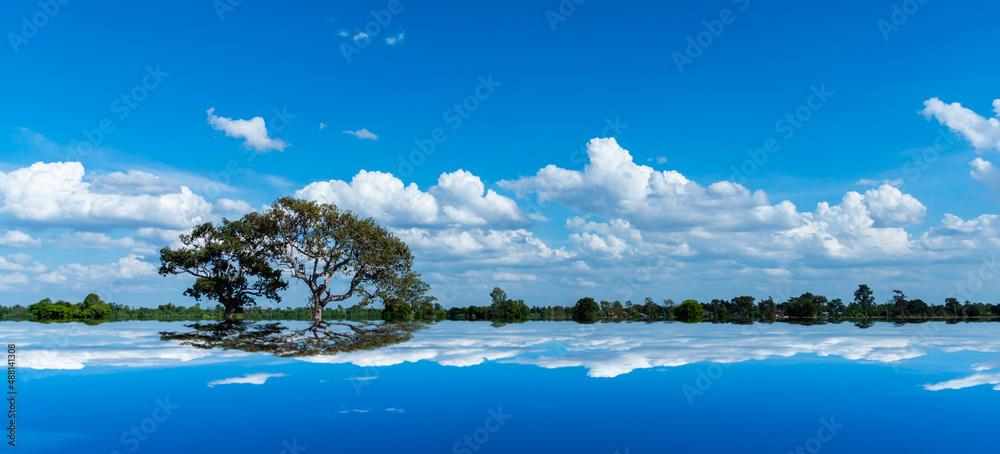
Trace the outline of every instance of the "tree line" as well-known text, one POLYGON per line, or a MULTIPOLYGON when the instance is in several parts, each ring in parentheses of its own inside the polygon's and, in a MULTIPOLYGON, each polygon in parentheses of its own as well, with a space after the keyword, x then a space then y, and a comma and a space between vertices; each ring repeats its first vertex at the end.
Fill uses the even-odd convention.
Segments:
POLYGON ((591 297, 585 297, 568 306, 529 307, 521 300, 510 300, 499 286, 491 292, 492 305, 488 306, 455 307, 447 310, 448 320, 526 321, 531 320, 573 320, 581 322, 628 320, 663 321, 667 320, 727 322, 792 319, 808 320, 821 319, 907 319, 1000 317, 1000 304, 961 302, 954 298, 946 298, 943 305, 931 305, 920 299, 909 299, 901 290, 894 290, 892 298, 882 303, 877 303, 869 286, 862 283, 854 293, 854 299, 846 304, 840 297, 833 299, 807 292, 778 303, 770 297, 760 300, 750 296, 738 296, 731 299, 715 299, 704 303, 690 299, 677 304, 669 298, 658 304, 649 296, 639 304, 628 301, 597 301, 591 297))
MULTIPOLYGON (((132 307, 111 302, 104 302, 98 295, 91 293, 86 296, 83 301, 76 304, 61 300, 53 302, 49 297, 27 306, 16 305, 12 307, 0 306, 0 320, 64 321, 68 320, 89 321, 164 320, 224 320, 225 308, 219 304, 211 308, 202 308, 199 302, 189 307, 175 305, 171 303, 160 305, 156 308, 132 307)), ((233 320, 299 320, 308 321, 313 319, 313 314, 309 307, 286 308, 266 308, 255 306, 250 308, 236 310, 233 320)), ((325 308, 323 315, 324 319, 334 320, 366 321, 383 319, 383 312, 380 308, 365 307, 357 304, 347 308, 339 305, 335 308, 325 308)))
MULTIPOLYGON (((350 307, 324 308, 322 319, 363 321, 372 320, 461 320, 507 322, 542 320, 554 321, 571 320, 583 322, 606 321, 698 321, 729 322, 792 319, 873 319, 878 320, 1000 317, 1000 304, 962 302, 948 297, 943 305, 930 305, 919 299, 909 299, 902 291, 896 290, 888 301, 879 304, 874 301, 870 287, 862 284, 850 303, 807 292, 777 304, 770 297, 759 301, 750 296, 739 296, 728 300, 714 299, 704 304, 696 300, 686 300, 678 305, 668 298, 659 304, 647 296, 642 303, 597 301, 590 297, 580 298, 575 305, 560 306, 529 306, 522 301, 509 298, 503 289, 496 287, 490 293, 490 306, 471 306, 446 309, 429 297, 416 298, 412 304, 400 305, 393 311, 356 304, 350 307)), ((88 294, 82 302, 74 304, 62 301, 53 302, 47 298, 29 306, 0 307, 0 320, 185 320, 224 319, 227 311, 220 303, 213 308, 202 308, 199 303, 187 308, 170 303, 153 308, 131 307, 102 301, 97 294, 88 294)), ((281 308, 237 307, 231 319, 256 320, 314 320, 313 307, 281 308)))

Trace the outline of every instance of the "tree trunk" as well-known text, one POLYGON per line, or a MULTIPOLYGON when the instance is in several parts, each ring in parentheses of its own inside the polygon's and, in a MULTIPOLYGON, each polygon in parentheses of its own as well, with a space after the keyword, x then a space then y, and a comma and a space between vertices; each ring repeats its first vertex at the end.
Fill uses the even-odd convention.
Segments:
POLYGON ((323 309, 324 309, 323 305, 316 303, 314 306, 312 316, 313 314, 313 328, 317 328, 320 327, 323 321, 322 314, 323 309))
POLYGON ((235 320, 234 312, 235 308, 235 306, 229 305, 225 305, 224 320, 230 322, 235 320))

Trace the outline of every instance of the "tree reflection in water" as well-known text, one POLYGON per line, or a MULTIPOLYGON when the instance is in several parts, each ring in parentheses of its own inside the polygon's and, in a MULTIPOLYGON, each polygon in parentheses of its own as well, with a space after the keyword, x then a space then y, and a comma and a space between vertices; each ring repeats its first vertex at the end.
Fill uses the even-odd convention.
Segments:
POLYGON ((205 349, 221 348, 219 349, 267 353, 282 357, 325 355, 363 350, 372 350, 405 342, 411 339, 414 332, 426 327, 427 323, 386 323, 380 322, 330 323, 330 328, 291 330, 276 322, 252 322, 241 320, 186 324, 192 331, 183 332, 160 331, 160 339, 166 341, 178 341, 182 344, 205 349))

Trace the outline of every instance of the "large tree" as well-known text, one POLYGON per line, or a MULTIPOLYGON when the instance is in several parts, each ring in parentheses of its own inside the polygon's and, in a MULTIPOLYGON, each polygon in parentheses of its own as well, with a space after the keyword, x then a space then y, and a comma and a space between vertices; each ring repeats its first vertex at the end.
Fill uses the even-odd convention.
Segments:
POLYGON ((183 293, 198 300, 204 298, 215 300, 225 308, 224 320, 231 321, 235 318, 234 314, 256 304, 255 298, 262 297, 280 302, 279 291, 287 287, 279 271, 271 267, 263 257, 264 248, 268 241, 255 226, 244 219, 237 221, 224 220, 217 226, 209 222, 196 226, 190 233, 180 235, 180 240, 184 247, 173 249, 166 247, 161 249, 159 275, 188 274, 196 277, 195 283, 183 293))
POLYGON ((279 198, 264 214, 252 218, 269 239, 267 258, 298 280, 305 282, 310 294, 309 301, 312 308, 313 322, 312 329, 322 328, 330 324, 322 320, 322 312, 327 303, 341 301, 360 295, 364 305, 407 293, 402 290, 411 274, 413 257, 406 244, 370 218, 362 219, 353 213, 330 204, 323 204, 290 197, 279 198))

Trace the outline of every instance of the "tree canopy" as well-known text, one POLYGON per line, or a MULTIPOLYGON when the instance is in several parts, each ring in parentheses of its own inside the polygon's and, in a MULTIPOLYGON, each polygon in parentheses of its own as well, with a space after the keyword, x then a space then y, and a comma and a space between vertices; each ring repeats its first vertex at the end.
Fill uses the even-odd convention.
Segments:
POLYGON ((180 235, 180 241, 185 246, 174 250, 167 246, 160 251, 160 274, 165 275, 185 273, 196 277, 195 283, 183 293, 198 300, 205 298, 218 301, 225 309, 225 320, 234 320, 234 314, 256 304, 255 298, 262 297, 280 302, 279 291, 287 287, 287 283, 282 279, 281 272, 271 267, 263 255, 267 239, 255 225, 244 219, 237 221, 224 220, 218 225, 206 223, 197 226, 189 233, 180 235))
POLYGON ((370 218, 364 219, 349 211, 340 209, 333 204, 323 204, 290 197, 279 198, 264 214, 250 213, 245 219, 255 225, 268 240, 264 256, 293 277, 305 283, 310 293, 310 303, 313 309, 313 329, 325 326, 322 316, 323 308, 330 302, 341 301, 356 296, 362 296, 363 304, 379 301, 394 304, 401 296, 423 288, 413 283, 418 278, 411 271, 413 257, 406 244, 370 218), (334 282, 337 277, 346 283, 334 282))

